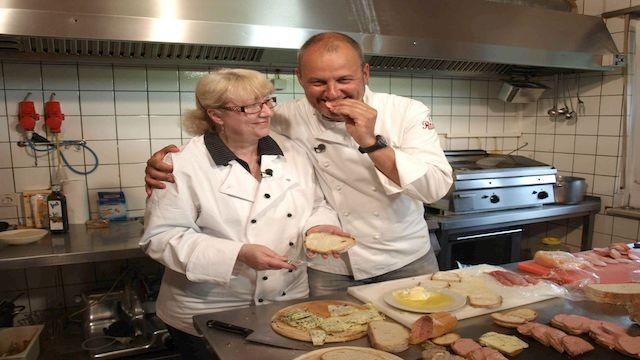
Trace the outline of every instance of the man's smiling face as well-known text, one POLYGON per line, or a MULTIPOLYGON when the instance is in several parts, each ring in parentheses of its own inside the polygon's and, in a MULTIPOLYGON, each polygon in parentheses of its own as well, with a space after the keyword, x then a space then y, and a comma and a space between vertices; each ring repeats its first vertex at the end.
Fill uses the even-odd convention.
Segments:
POLYGON ((299 81, 305 92, 306 97, 310 104, 326 118, 336 121, 344 121, 342 117, 332 112, 326 104, 336 100, 348 98, 361 101, 364 95, 365 87, 369 79, 369 64, 362 64, 358 53, 350 46, 342 42, 333 42, 330 44, 320 43, 313 45, 306 49, 296 71, 299 81))

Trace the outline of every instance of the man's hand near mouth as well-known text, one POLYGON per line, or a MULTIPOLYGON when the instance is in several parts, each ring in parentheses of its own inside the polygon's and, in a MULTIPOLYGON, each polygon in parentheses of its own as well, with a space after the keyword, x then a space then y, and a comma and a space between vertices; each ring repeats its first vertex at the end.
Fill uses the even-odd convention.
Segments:
POLYGON ((374 130, 377 115, 377 111, 373 108, 361 101, 345 98, 326 102, 327 108, 333 113, 338 115, 345 120, 346 129, 353 138, 360 146, 365 147, 373 145, 376 141, 374 130))

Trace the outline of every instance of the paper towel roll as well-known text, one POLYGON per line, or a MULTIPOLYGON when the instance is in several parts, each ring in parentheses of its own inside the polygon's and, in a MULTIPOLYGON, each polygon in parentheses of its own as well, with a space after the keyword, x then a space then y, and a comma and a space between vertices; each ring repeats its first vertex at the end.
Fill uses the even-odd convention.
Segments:
POLYGON ((63 192, 66 197, 67 202, 68 220, 69 224, 84 224, 89 218, 89 209, 88 196, 85 181, 84 179, 70 179, 62 181, 63 192))

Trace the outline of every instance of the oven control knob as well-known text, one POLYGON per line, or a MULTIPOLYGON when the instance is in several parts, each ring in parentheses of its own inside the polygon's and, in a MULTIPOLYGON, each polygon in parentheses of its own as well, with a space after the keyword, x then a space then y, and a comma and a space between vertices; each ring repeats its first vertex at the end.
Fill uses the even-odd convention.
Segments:
POLYGON ((538 199, 545 199, 549 197, 549 194, 545 191, 540 191, 537 195, 538 199))
POLYGON ((491 195, 489 200, 491 201, 489 202, 496 204, 494 203, 498 203, 500 200, 500 198, 496 195, 491 195))

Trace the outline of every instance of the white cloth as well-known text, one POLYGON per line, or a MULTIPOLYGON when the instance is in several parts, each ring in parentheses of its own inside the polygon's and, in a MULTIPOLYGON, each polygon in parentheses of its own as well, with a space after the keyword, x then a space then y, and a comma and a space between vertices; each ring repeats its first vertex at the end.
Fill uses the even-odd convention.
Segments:
POLYGON ((149 256, 163 264, 166 268, 156 306, 158 316, 171 326, 197 336, 191 319, 194 315, 241 306, 306 297, 309 291, 305 265, 292 272, 284 270, 256 271, 236 259, 242 244, 260 244, 290 258, 298 258, 302 252, 302 236, 309 227, 322 224, 340 225, 335 212, 326 205, 307 155, 289 140, 272 132, 272 137, 279 145, 285 155, 262 155, 261 170, 272 169, 272 176, 266 176, 259 182, 239 163, 233 159, 227 166, 215 164, 204 144, 203 136, 193 138, 179 152, 168 155, 166 161, 173 163, 175 184, 167 183, 167 190, 153 192, 147 203, 145 218, 145 231, 139 244, 149 256))
POLYGON ((437 134, 430 125, 430 109, 420 102, 400 96, 371 92, 367 87, 363 101, 378 111, 374 133, 384 136, 395 151, 396 163, 401 183, 397 185, 376 169, 369 156, 358 151, 358 145, 347 132, 344 123, 327 121, 304 99, 290 101, 276 107, 272 123, 273 129, 290 138, 305 149, 312 161, 327 201, 337 211, 344 230, 351 233, 358 241, 357 245, 349 250, 347 259, 327 259, 315 258, 311 260, 309 266, 314 269, 344 275, 352 274, 356 280, 380 275, 400 268, 425 255, 430 247, 427 226, 423 216, 423 203, 434 202, 446 194, 452 183, 452 170, 440 146, 437 134), (324 150, 317 148, 319 144, 324 144, 324 150))

